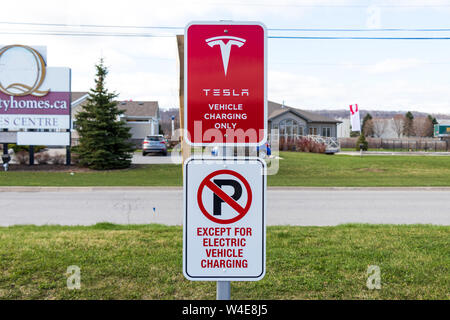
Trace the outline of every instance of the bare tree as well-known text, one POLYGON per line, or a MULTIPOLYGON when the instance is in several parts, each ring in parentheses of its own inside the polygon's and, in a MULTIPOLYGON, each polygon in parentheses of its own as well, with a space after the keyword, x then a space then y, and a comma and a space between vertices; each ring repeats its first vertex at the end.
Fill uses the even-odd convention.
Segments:
POLYGON ((395 115, 393 119, 392 120, 392 127, 393 131, 397 134, 398 138, 400 138, 403 132, 404 125, 405 119, 404 121, 405 117, 402 115, 395 115))
POLYGON ((386 120, 387 119, 372 119, 373 127, 373 132, 375 137, 380 138, 386 131, 388 123, 386 120))
POLYGON ((419 117, 421 118, 416 118, 414 122, 414 131, 416 135, 416 136, 423 137, 429 137, 433 135, 433 125, 432 120, 431 120, 427 117, 419 117))
POLYGON ((373 128, 372 117, 369 112, 364 116, 362 124, 362 130, 364 134, 366 137, 373 136, 373 128))
POLYGON ((374 132, 373 131, 374 124, 373 123, 373 119, 369 119, 367 120, 366 120, 362 128, 364 135, 367 137, 373 136, 374 132))

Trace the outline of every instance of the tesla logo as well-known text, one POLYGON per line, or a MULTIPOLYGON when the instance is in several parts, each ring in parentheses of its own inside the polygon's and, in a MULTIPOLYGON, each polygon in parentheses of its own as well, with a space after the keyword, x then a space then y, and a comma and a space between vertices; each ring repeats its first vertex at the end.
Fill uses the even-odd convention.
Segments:
POLYGON ((246 41, 246 40, 241 38, 230 36, 216 36, 218 37, 213 37, 205 40, 207 44, 211 47, 214 47, 215 45, 219 45, 220 47, 223 65, 225 75, 226 77, 227 72, 228 64, 230 56, 231 47, 234 45, 239 46, 237 47, 242 47, 246 41), (224 40, 228 40, 225 44, 224 40))

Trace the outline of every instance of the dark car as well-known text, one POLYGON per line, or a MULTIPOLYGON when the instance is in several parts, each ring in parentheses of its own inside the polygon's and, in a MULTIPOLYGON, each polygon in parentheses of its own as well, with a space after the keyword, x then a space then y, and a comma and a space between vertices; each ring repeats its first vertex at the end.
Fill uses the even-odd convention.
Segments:
POLYGON ((165 157, 167 154, 167 143, 165 139, 162 135, 150 135, 145 138, 142 145, 142 152, 143 156, 147 155, 149 153, 162 153, 165 157))

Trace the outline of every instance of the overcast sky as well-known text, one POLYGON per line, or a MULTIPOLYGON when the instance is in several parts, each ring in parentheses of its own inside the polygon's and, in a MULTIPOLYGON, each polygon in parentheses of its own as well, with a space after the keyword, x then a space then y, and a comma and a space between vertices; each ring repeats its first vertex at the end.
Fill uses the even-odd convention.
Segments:
MULTIPOLYGON (((407 28, 411 29, 450 28, 450 1, 432 0, 385 1, 345 0, 276 1, 256 0, 177 1, 173 0, 157 1, 105 1, 24 0, 3 2, 0 16, 1 44, 46 45, 49 66, 66 66, 72 68, 72 91, 85 91, 93 86, 94 66, 102 56, 110 70, 107 87, 120 93, 120 99, 157 100, 162 108, 178 107, 178 66, 175 34, 181 34, 183 29, 104 28, 11 24, 6 22, 60 24, 73 25, 183 27, 190 21, 211 20, 262 21, 269 29, 288 28, 370 29, 367 31, 326 31, 269 31, 269 35, 312 36, 397 37, 450 37, 450 31, 439 32, 403 31, 373 31, 374 28, 407 28), (55 33, 74 32, 151 34, 164 37, 72 36, 17 34, 42 32, 55 33)), ((450 113, 450 40, 337 40, 269 39, 268 96, 270 100, 305 109, 341 109, 357 102, 361 109, 410 110, 450 113)))

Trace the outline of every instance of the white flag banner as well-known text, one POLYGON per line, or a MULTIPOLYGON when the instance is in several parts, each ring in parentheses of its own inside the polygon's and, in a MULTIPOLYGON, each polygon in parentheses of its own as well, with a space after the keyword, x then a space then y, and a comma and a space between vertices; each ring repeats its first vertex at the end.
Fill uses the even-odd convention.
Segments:
POLYGON ((351 127, 351 131, 361 131, 360 119, 360 115, 359 111, 358 106, 357 104, 353 105, 350 105, 350 117, 351 127))

